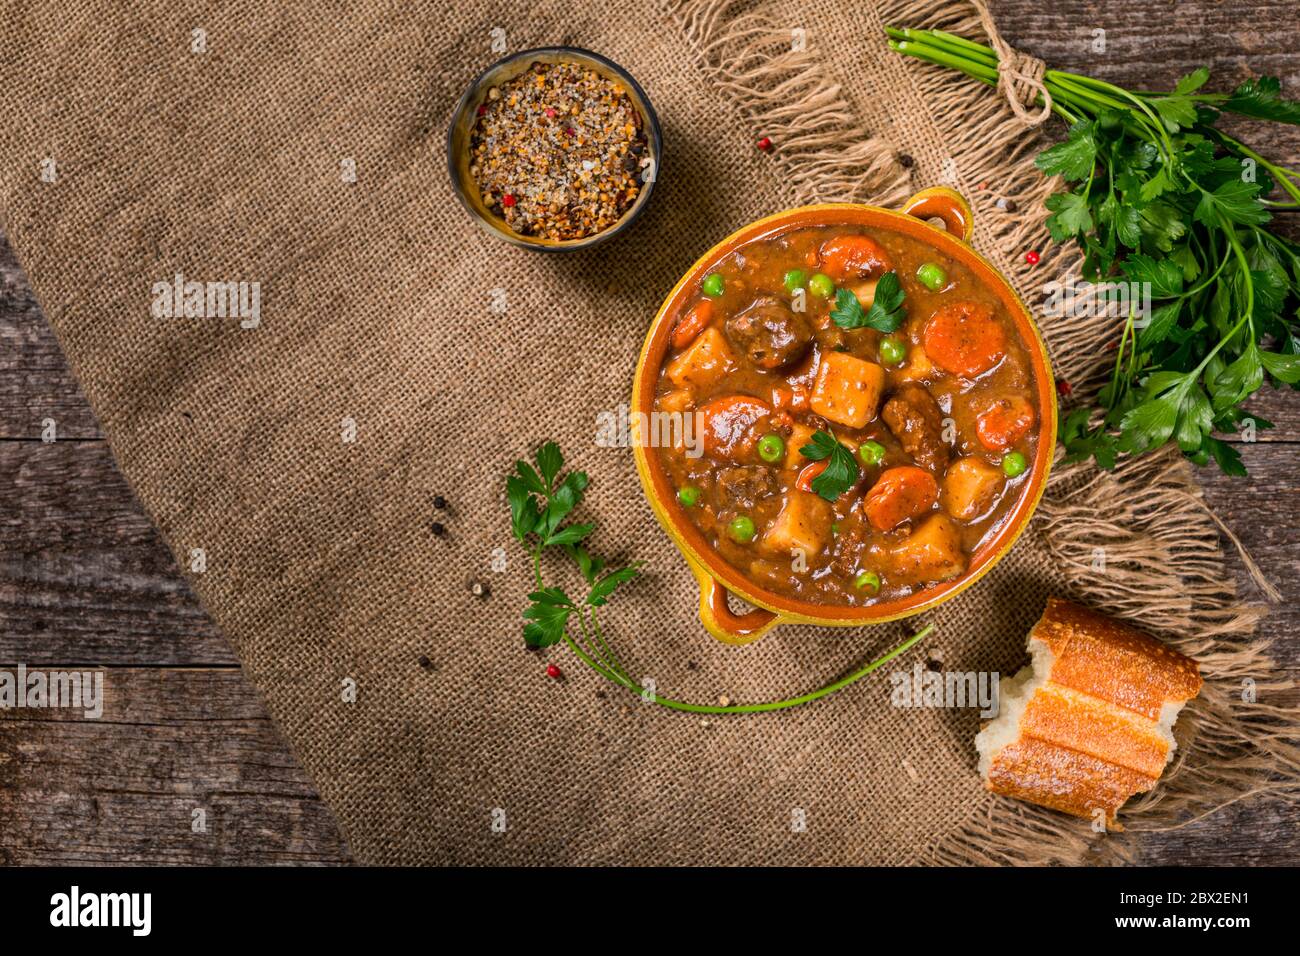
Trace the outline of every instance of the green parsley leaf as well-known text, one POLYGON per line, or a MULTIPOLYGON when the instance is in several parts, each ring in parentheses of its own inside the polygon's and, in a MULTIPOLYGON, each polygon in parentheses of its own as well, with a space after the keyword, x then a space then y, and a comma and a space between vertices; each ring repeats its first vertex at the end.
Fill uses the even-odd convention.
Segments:
POLYGON ((596 577, 604 567, 604 561, 589 554, 587 550, 581 546, 576 544, 566 546, 566 550, 576 562, 584 579, 589 586, 594 583, 596 577))
POLYGON ((1057 193, 1047 198, 1044 205, 1054 213, 1048 217, 1047 225, 1054 241, 1063 242, 1071 237, 1092 230, 1094 223, 1086 197, 1076 193, 1057 193))
POLYGON ((1265 76, 1243 82, 1220 107, 1226 111, 1257 118, 1300 125, 1300 102, 1281 98, 1281 83, 1276 77, 1265 76))
POLYGON ((512 533, 516 539, 522 541, 530 533, 536 529, 540 517, 535 499, 530 496, 528 487, 519 477, 511 475, 507 479, 507 496, 511 512, 512 533))
POLYGON ((547 490, 551 490, 555 478, 563 464, 563 456, 559 447, 555 442, 551 441, 542 445, 537 452, 537 461, 547 490))
POLYGON ((1182 306, 1182 299, 1176 299, 1154 309, 1143 327, 1138 330, 1138 350, 1147 351, 1157 344, 1166 340, 1177 323, 1182 306))
POLYGON ((1209 69, 1203 66, 1181 77, 1177 83, 1174 91, 1175 95, 1186 96, 1201 88, 1209 80, 1209 69))
POLYGON ((1221 471, 1227 476, 1244 477, 1248 474, 1242 462, 1240 453, 1231 445, 1226 442, 1209 436, 1205 442, 1205 446, 1210 452, 1221 471))
POLYGON ((554 532, 545 538, 545 546, 575 544, 594 532, 594 524, 585 523, 571 525, 554 532))
POLYGON ((871 308, 864 311, 856 295, 851 290, 841 289, 836 291, 835 305, 829 315, 840 328, 851 329, 868 327, 884 333, 892 333, 899 328, 906 316, 901 309, 906 297, 895 272, 885 272, 878 280, 871 308))
POLYGON ((1261 184, 1236 179, 1227 181, 1211 192, 1202 190, 1200 199, 1192 215, 1196 221, 1208 225, 1217 225, 1218 218, 1245 225, 1257 225, 1269 221, 1271 214, 1256 200, 1261 184))
POLYGON ((1294 385, 1300 382, 1300 354, 1284 354, 1265 351, 1260 351, 1259 356, 1263 366, 1271 376, 1281 382, 1294 385))
POLYGON ((1177 295, 1182 291, 1183 285, 1182 269, 1177 263, 1169 259, 1158 260, 1144 254, 1139 253, 1128 256, 1122 266, 1125 276, 1132 282, 1149 285, 1153 299, 1166 299, 1177 295))
POLYGON ((535 596, 546 592, 534 592, 530 597, 534 602, 525 611, 523 616, 526 620, 523 630, 524 641, 529 647, 539 648, 553 645, 563 639, 566 626, 569 618, 574 612, 574 605, 565 596, 564 603, 553 600, 537 600, 535 596))
POLYGON ((1034 164, 1047 175, 1060 175, 1067 180, 1085 180, 1091 172, 1097 157, 1096 125, 1090 122, 1080 122, 1071 128, 1068 138, 1063 142, 1049 148, 1038 155, 1034 164))
POLYGON ((623 568, 610 572, 598 580, 591 589, 586 600, 587 604, 595 607, 604 606, 608 598, 618 586, 634 579, 640 572, 643 562, 636 562, 623 568))
POLYGON ((1214 378, 1211 384, 1214 407, 1219 411, 1239 404, 1262 385, 1264 370, 1261 354, 1252 340, 1245 351, 1214 378))
POLYGON ((530 492, 543 496, 547 494, 547 487, 532 466, 523 460, 518 460, 515 466, 520 479, 530 492))
POLYGON ((1156 397, 1148 398, 1128 411, 1121 420, 1122 437, 1119 444, 1122 451, 1143 452, 1162 445, 1171 437, 1177 424, 1182 402, 1184 387, 1177 386, 1156 397))
POLYGON ((1155 99, 1151 101, 1168 131, 1172 133, 1178 132, 1180 128, 1189 128, 1194 126, 1197 120, 1196 105, 1194 101, 1184 96, 1176 95, 1155 99))
MULTIPOLYGON (((588 476, 583 472, 570 472, 552 494, 546 507, 540 529, 548 538, 547 544, 563 543, 549 538, 563 520, 577 506, 588 483, 588 476)), ((553 472, 548 482, 555 477, 553 472)))
POLYGON ((813 491, 828 501, 833 502, 855 484, 860 476, 857 461, 853 453, 830 433, 818 429, 808 443, 800 448, 800 453, 805 457, 816 461, 828 459, 827 467, 810 483, 813 491))

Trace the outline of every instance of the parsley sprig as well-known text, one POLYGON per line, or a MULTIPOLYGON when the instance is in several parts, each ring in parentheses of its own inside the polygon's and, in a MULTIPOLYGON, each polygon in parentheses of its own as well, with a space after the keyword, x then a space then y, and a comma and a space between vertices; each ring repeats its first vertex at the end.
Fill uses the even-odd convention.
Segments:
POLYGON ((888 271, 879 277, 870 309, 864 310, 858 298, 852 291, 842 288, 837 290, 835 300, 830 316, 839 328, 850 329, 868 327, 883 333, 892 333, 898 329, 906 317, 902 307, 906 296, 894 271, 888 271))
POLYGON ((564 642, 591 670, 649 702, 678 711, 706 714, 742 714, 784 710, 819 699, 851 685, 905 652, 931 632, 933 625, 926 626, 886 654, 817 690, 782 700, 740 705, 699 705, 665 698, 636 682, 621 665, 607 642, 597 613, 619 587, 637 577, 644 563, 636 562, 610 571, 603 560, 592 555, 582 543, 594 532, 594 523, 564 523, 580 505, 590 480, 584 472, 572 471, 560 478, 564 458, 556 443, 547 441, 535 454, 536 466, 520 459, 505 481, 513 535, 531 555, 535 589, 528 595, 530 604, 524 613, 523 637, 528 648, 541 648, 564 642), (584 598, 578 601, 561 588, 545 584, 542 574, 542 558, 548 549, 558 550, 571 558, 588 590, 584 598))
MULTIPOLYGON (((1234 431, 1249 417, 1258 429, 1272 426, 1242 406, 1262 385, 1300 387, 1300 245, 1265 228, 1275 211, 1300 209, 1300 171, 1276 165, 1215 126, 1222 112, 1300 125, 1300 102, 1282 99, 1280 82, 1271 76, 1247 81, 1228 94, 1205 91, 1210 72, 1203 67, 1181 78, 1171 92, 1134 92, 1094 78, 1049 69, 1043 77, 1056 113, 1071 125, 1066 139, 1039 154, 1035 162, 1045 174, 1061 176, 1071 187, 1048 198, 1048 228, 1055 242, 1075 241, 1083 251, 1085 280, 1133 282, 1152 291, 1152 311, 1140 319, 1132 306, 1120 334, 1112 374, 1092 405, 1078 408, 1062 419, 1059 436, 1071 461, 1091 457, 1103 468, 1113 467, 1119 454, 1143 454, 1173 442, 1197 465, 1214 461, 1226 474, 1245 475, 1238 452, 1214 434, 1234 431)), ((940 31, 887 29, 891 48, 996 85, 998 56, 986 46, 940 31)))
POLYGON ((837 440, 833 433, 817 430, 808 443, 800 448, 800 454, 814 461, 827 460, 827 467, 810 482, 813 491, 828 501, 833 502, 852 487, 858 480, 860 474, 856 458, 852 452, 837 440))

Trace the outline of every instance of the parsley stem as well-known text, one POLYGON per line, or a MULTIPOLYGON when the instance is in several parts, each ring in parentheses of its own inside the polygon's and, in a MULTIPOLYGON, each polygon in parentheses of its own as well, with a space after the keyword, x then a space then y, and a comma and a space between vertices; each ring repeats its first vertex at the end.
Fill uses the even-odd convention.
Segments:
POLYGON ((1248 147, 1244 143, 1213 127, 1209 127, 1209 131, 1222 143, 1238 151, 1243 155, 1266 169, 1277 184, 1298 203, 1300 203, 1300 188, 1291 177, 1300 176, 1298 172, 1278 166, 1248 147))
POLYGON ((1187 381, 1195 381, 1213 358, 1241 329, 1249 321, 1252 328, 1252 343, 1253 335, 1254 286, 1250 276, 1249 263, 1234 230, 1232 223, 1220 215, 1219 220, 1221 228, 1227 237, 1232 251, 1239 261, 1246 291, 1246 305, 1241 317, 1236 323, 1216 344, 1201 361, 1191 374, 1187 376, 1187 381))
POLYGON ((629 676, 619 663, 604 637, 598 618, 596 607, 590 607, 589 612, 593 629, 597 639, 604 653, 604 657, 610 664, 612 669, 630 680, 629 676))
POLYGON ((565 640, 587 665, 601 675, 654 703, 677 711, 702 714, 721 715, 763 713, 791 708, 823 698, 856 682, 902 654, 924 638, 933 630, 934 625, 930 623, 891 651, 836 681, 815 691, 784 700, 752 704, 730 705, 701 705, 682 702, 650 693, 625 676, 619 676, 598 664, 566 633, 565 640))

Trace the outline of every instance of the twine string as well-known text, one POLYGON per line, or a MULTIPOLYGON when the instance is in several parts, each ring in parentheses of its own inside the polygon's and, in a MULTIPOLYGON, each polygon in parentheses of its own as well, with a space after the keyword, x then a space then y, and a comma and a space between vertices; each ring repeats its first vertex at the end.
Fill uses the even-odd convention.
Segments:
POLYGON ((981 0, 971 0, 991 45, 998 55, 998 89, 1006 99, 1014 115, 1025 125, 1031 127, 1039 126, 1052 115, 1052 99, 1044 81, 1046 65, 1042 59, 1018 51, 1003 39, 986 4, 981 0), (1042 102, 1037 112, 1031 113, 1030 109, 1040 97, 1042 102))

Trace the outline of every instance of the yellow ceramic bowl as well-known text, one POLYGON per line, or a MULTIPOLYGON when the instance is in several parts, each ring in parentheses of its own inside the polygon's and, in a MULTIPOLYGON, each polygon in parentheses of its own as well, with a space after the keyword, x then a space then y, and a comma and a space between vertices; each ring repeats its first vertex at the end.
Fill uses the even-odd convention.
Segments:
POLYGON ((969 246, 973 223, 970 205, 956 191, 940 187, 919 192, 898 211, 858 204, 821 204, 780 212, 743 227, 713 247, 698 260, 667 296, 650 328, 639 359, 633 386, 631 432, 640 480, 657 519, 684 556, 700 585, 700 619, 715 638, 730 644, 744 644, 758 639, 780 623, 793 622, 832 626, 854 626, 901 619, 932 608, 974 584, 1006 554, 1026 526, 1043 493, 1054 452, 1057 423, 1056 393, 1047 352, 1029 312, 1004 277, 969 246), (859 225, 897 231, 927 244, 969 268, 1000 299, 1017 328, 1030 360, 1041 415, 1036 456, 1028 482, 1007 519, 973 556, 964 575, 902 598, 856 607, 819 604, 779 594, 758 587, 716 553, 677 502, 669 478, 641 434, 641 424, 650 420, 660 368, 667 353, 674 319, 699 278, 742 244, 792 229, 832 224, 859 225), (737 616, 727 606, 727 591, 754 605, 751 611, 737 616))

